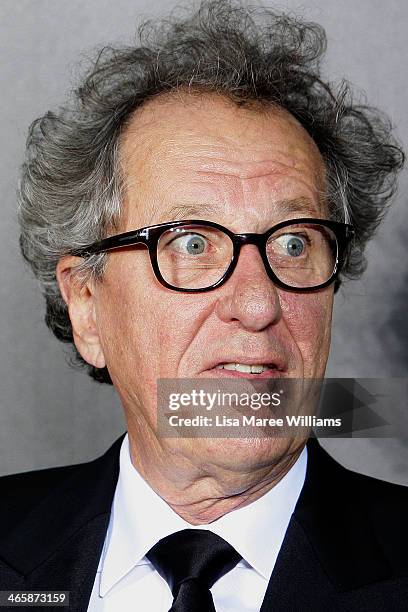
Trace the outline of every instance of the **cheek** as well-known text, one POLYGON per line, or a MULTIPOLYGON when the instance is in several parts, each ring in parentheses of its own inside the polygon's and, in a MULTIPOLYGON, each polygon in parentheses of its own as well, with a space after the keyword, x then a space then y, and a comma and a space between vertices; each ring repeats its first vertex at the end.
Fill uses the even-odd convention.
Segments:
POLYGON ((119 363, 120 367, 128 371, 137 367, 138 370, 153 357, 153 349, 156 344, 158 317, 152 316, 152 309, 147 307, 149 293, 146 289, 147 283, 140 283, 141 274, 129 264, 133 260, 129 257, 121 256, 109 261, 105 276, 98 294, 97 317, 105 355, 111 368, 117 368, 119 363))
POLYGON ((208 304, 205 299, 200 299, 196 295, 192 295, 170 292, 161 295, 160 303, 165 305, 161 309, 159 305, 157 311, 160 315, 159 339, 160 351, 160 367, 162 372, 172 372, 174 376, 178 375, 178 369, 187 352, 191 360, 191 347, 195 345, 195 340, 214 306, 208 304))
POLYGON ((283 318, 288 329, 304 360, 317 361, 326 361, 329 349, 330 342, 332 307, 333 296, 331 289, 319 293, 303 294, 299 294, 288 292, 281 293, 281 305, 283 318))

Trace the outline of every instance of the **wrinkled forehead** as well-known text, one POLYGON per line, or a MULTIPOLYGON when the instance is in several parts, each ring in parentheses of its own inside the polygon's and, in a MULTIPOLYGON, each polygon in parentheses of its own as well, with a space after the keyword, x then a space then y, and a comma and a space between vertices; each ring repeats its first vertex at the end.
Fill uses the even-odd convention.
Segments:
POLYGON ((325 193, 325 167, 319 151, 313 140, 296 119, 285 110, 275 107, 262 105, 240 106, 226 98, 215 94, 197 95, 180 92, 165 95, 147 103, 133 114, 123 134, 121 144, 121 160, 125 182, 125 207, 148 210, 160 202, 164 204, 167 199, 171 200, 180 191, 185 194, 189 186, 194 190, 194 186, 211 184, 212 191, 222 199, 227 191, 242 190, 262 179, 269 182, 269 187, 273 190, 275 184, 284 177, 306 184, 310 192, 315 191, 317 200, 325 193))

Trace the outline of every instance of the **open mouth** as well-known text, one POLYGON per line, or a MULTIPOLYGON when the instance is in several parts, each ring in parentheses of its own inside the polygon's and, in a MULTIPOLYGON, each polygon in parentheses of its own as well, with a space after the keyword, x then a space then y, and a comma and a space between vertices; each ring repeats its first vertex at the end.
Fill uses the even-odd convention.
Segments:
POLYGON ((259 374, 265 371, 273 369, 278 369, 272 364, 251 364, 229 363, 223 363, 216 366, 216 369, 224 369, 230 371, 235 371, 244 373, 249 374, 259 374))
POLYGON ((283 375, 283 371, 277 364, 269 363, 262 364, 262 363, 251 364, 231 362, 226 363, 219 363, 206 372, 210 372, 213 376, 226 377, 242 377, 259 378, 278 377, 283 375))

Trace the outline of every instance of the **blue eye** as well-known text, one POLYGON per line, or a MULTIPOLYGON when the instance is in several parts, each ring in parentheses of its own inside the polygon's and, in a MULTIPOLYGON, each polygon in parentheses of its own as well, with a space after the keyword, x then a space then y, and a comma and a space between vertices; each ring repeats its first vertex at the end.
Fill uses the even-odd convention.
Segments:
POLYGON ((292 234, 287 234, 279 237, 278 240, 281 245, 289 256, 293 257, 298 257, 303 254, 306 244, 305 240, 301 236, 292 234))
POLYGON ((304 249, 304 244, 302 240, 300 238, 296 237, 291 237, 288 241, 286 245, 287 250, 289 254, 295 257, 300 256, 302 253, 304 249))
POLYGON ((176 249, 189 254, 194 255, 199 255, 203 253, 206 249, 207 241, 204 237, 198 234, 187 234, 176 239, 171 243, 173 248, 176 247, 176 249))

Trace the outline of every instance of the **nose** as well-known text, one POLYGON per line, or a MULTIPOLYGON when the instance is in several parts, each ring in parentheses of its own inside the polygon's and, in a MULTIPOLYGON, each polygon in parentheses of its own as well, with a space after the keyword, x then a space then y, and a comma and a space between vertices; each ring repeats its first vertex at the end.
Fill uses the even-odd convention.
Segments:
POLYGON ((219 298, 216 307, 216 314, 224 322, 238 321, 247 331, 261 331, 270 325, 278 322, 282 314, 278 291, 266 272, 263 262, 257 247, 249 244, 242 247, 237 265, 232 275, 224 286, 225 294, 219 298))

